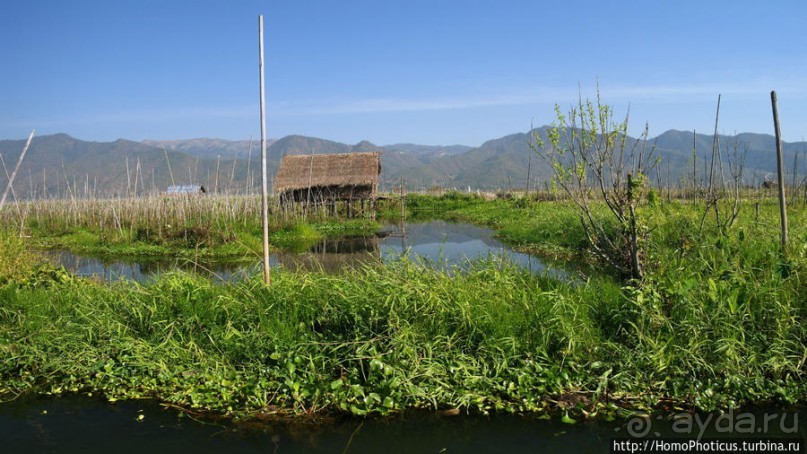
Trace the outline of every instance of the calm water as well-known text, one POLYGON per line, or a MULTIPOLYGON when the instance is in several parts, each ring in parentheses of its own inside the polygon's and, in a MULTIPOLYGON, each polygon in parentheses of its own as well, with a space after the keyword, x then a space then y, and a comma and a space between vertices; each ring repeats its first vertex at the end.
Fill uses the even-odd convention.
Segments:
MULTIPOLYGON (((538 420, 533 418, 501 415, 492 417, 468 416, 443 417, 430 413, 413 413, 385 418, 367 419, 350 418, 316 423, 263 422, 241 423, 204 421, 180 415, 177 411, 164 408, 149 400, 119 402, 111 404, 99 399, 82 396, 65 396, 57 398, 28 398, 0 404, 0 438, 3 452, 353 452, 417 453, 463 452, 483 453, 520 452, 609 452, 613 440, 625 437, 631 421, 607 422, 603 421, 569 425, 556 420, 538 420)), ((804 441, 806 434, 799 417, 807 418, 804 409, 755 408, 749 413, 760 428, 765 417, 769 417, 765 432, 753 434, 779 440, 787 438, 804 441)), ((726 428, 742 419, 738 411, 722 422, 717 422, 717 415, 701 414, 693 416, 701 419, 704 438, 725 437, 736 439, 748 435, 725 433, 726 428)), ((652 427, 644 439, 665 438, 696 439, 700 431, 696 422, 691 433, 676 429, 672 420, 651 418, 652 427)))
POLYGON ((78 255, 65 251, 45 251, 44 256, 55 264, 63 266, 74 275, 111 281, 120 279, 133 280, 145 282, 161 274, 180 269, 187 271, 193 271, 207 275, 219 281, 231 281, 250 274, 253 268, 257 270, 258 266, 249 263, 221 261, 217 262, 205 261, 194 262, 186 259, 166 258, 139 258, 135 260, 99 258, 78 255))
MULTIPOLYGON (((557 277, 566 277, 566 272, 559 268, 549 268, 541 258, 513 251, 495 238, 491 230, 466 224, 436 221, 403 226, 387 225, 377 235, 355 238, 327 239, 313 245, 307 252, 275 254, 270 257, 271 266, 282 265, 287 268, 312 270, 319 269, 332 272, 366 263, 380 263, 398 259, 404 254, 441 269, 467 266, 471 260, 492 257, 510 261, 533 272, 547 272, 557 277)), ((157 275, 177 269, 191 270, 208 275, 217 280, 227 281, 260 271, 258 260, 250 262, 195 262, 188 260, 171 259, 149 260, 142 259, 132 260, 101 259, 76 255, 68 252, 49 252, 48 254, 55 263, 63 266, 76 275, 106 280, 127 279, 145 282, 157 275)))

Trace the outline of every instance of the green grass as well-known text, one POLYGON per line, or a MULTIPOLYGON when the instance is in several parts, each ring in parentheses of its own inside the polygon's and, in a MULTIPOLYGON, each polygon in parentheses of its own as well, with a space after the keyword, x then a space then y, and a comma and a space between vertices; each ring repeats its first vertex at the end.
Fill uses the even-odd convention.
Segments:
POLYGON ((18 280, 31 273, 35 265, 35 258, 25 245, 14 232, 0 228, 0 284, 18 280))
MULTIPOLYGON (((804 402, 807 391, 807 247, 807 209, 791 207, 791 240, 787 257, 778 252, 777 213, 774 203, 762 203, 759 219, 746 212, 732 229, 721 233, 709 222, 699 231, 700 207, 671 201, 642 213, 650 230, 645 281, 633 286, 594 272, 586 281, 566 285, 510 266, 483 260, 467 271, 440 272, 405 259, 386 266, 370 265, 335 275, 274 270, 271 288, 264 286, 259 278, 219 285, 186 273, 169 274, 148 285, 127 283, 103 284, 73 278, 55 270, 27 268, 0 284, 0 393, 9 398, 21 393, 80 391, 101 393, 112 399, 148 396, 190 408, 244 416, 268 412, 310 412, 387 413, 408 408, 460 408, 467 411, 544 412, 557 407, 572 416, 613 413, 615 408, 646 408, 669 401, 706 410, 762 401, 804 402)), ((585 244, 574 209, 563 203, 437 199, 420 201, 445 217, 493 226, 501 237, 528 250, 548 251, 562 257, 586 257, 585 244)), ((20 239, 5 233, 0 264, 12 261, 11 252, 25 249, 20 239)), ((325 234, 307 224, 292 227, 292 236, 325 234)))

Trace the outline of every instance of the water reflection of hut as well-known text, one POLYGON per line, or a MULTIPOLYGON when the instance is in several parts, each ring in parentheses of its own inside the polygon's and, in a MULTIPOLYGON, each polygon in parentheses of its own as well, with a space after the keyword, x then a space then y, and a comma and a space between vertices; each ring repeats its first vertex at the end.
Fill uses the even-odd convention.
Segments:
POLYGON ((300 269, 309 271, 316 270, 322 270, 329 273, 335 273, 345 268, 357 267, 366 264, 375 264, 381 262, 380 245, 380 237, 376 236, 366 237, 338 238, 324 239, 311 247, 308 252, 300 254, 285 253, 277 255, 279 260, 285 268, 296 270, 300 269))
POLYGON ((307 205, 326 206, 335 214, 337 202, 344 202, 349 217, 355 215, 354 201, 361 201, 361 213, 365 212, 367 201, 373 209, 377 195, 381 167, 379 151, 378 152, 356 153, 318 155, 290 155, 283 158, 275 180, 275 190, 278 194, 282 205, 286 206, 290 203, 301 203, 307 205))

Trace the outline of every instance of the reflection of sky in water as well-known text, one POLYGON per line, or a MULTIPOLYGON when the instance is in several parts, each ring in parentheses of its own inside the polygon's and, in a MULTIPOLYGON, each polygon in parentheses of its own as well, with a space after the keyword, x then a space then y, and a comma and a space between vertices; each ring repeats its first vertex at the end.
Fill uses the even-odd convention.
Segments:
POLYGON ((79 256, 65 251, 49 251, 44 255, 58 265, 62 265, 74 275, 111 281, 122 279, 145 282, 158 275, 177 270, 193 271, 211 277, 217 281, 231 281, 243 276, 249 276, 257 266, 243 263, 212 263, 208 262, 195 264, 191 261, 184 259, 138 260, 132 261, 79 256))
MULTIPOLYGON (((435 221, 426 223, 406 225, 405 229, 398 225, 387 225, 377 237, 325 240, 313 246, 309 252, 298 254, 291 253, 275 254, 270 257, 270 265, 275 266, 281 265, 287 268, 336 272, 345 267, 353 267, 368 263, 400 259, 403 251, 408 251, 410 259, 422 258, 442 270, 456 266, 467 268, 469 260, 484 259, 493 256, 508 260, 532 272, 546 272, 555 277, 569 277, 562 269, 547 269, 547 265, 538 257, 513 251, 492 236, 492 231, 466 224, 435 221)), ((219 262, 195 264, 191 261, 182 259, 151 261, 102 260, 95 258, 77 256, 68 252, 51 252, 53 260, 77 275, 108 280, 126 279, 144 282, 159 274, 179 269, 198 272, 219 281, 229 281, 261 271, 257 260, 253 263, 233 263, 219 262)))
POLYGON ((387 260, 399 258, 403 251, 408 251, 410 258, 421 257, 434 263, 441 268, 456 266, 465 267, 469 261, 494 257, 505 259, 533 272, 546 272, 557 277, 564 277, 566 273, 558 269, 548 269, 547 265, 541 258, 514 251, 494 238, 491 230, 467 224, 456 224, 439 221, 420 224, 411 224, 406 226, 405 235, 400 226, 391 226, 391 235, 383 239, 381 245, 382 256, 387 260))

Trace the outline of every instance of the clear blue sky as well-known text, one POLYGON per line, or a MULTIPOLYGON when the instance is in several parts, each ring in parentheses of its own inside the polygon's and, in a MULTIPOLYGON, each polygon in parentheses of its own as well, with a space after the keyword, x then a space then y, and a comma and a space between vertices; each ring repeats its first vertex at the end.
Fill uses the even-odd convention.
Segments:
POLYGON ((603 99, 623 114, 629 105, 634 133, 648 121, 652 137, 670 128, 712 133, 717 95, 722 93, 720 132, 773 132, 769 90, 777 89, 783 136, 788 141, 807 139, 807 1, 567 1, 449 0, 354 1, 254 0, 218 1, 132 0, 78 1, 4 0, 0 14, 0 138, 23 138, 35 127, 39 134, 63 132, 85 140, 215 138, 240 139, 259 136, 257 54, 257 15, 265 15, 266 77, 269 137, 302 134, 351 143, 366 139, 381 145, 401 142, 472 145, 551 122, 555 102, 566 108, 577 99, 579 86, 584 96, 594 96, 598 80, 603 99))

